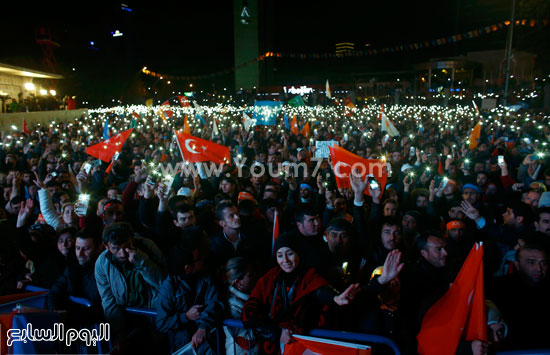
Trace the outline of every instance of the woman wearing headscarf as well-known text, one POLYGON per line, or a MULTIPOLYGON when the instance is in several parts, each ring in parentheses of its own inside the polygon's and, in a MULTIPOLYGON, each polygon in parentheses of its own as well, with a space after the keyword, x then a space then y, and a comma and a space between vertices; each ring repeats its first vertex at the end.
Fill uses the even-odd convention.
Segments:
POLYGON ((338 295, 328 284, 327 280, 322 277, 312 268, 307 269, 301 261, 301 253, 299 240, 293 235, 282 235, 277 238, 274 248, 276 259, 278 265, 271 269, 262 277, 258 281, 248 300, 243 307, 243 322, 246 328, 254 328, 258 336, 264 339, 261 351, 270 354, 277 353, 279 348, 293 341, 292 334, 303 334, 308 330, 319 326, 322 322, 321 312, 322 308, 334 304, 341 306, 349 304, 355 297, 359 289, 359 284, 354 284, 350 286, 342 293, 338 295))

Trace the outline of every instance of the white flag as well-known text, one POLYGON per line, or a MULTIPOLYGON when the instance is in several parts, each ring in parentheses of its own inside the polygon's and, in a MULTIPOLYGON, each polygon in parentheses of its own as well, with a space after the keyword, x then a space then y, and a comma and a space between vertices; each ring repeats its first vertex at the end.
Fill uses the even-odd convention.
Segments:
POLYGON ((329 80, 327 78, 326 85, 326 95, 330 100, 332 97, 332 96, 329 84, 329 80))
POLYGON ((204 116, 203 108, 198 104, 196 100, 193 100, 193 105, 195 109, 195 113, 201 116, 204 116))
POLYGON ((477 115, 479 116, 480 114, 478 107, 475 102, 476 101, 472 100, 473 105, 477 115))
POLYGON ((252 126, 255 124, 255 120, 252 120, 247 114, 243 112, 243 122, 245 130, 248 132, 251 126, 252 126))
POLYGON ((381 112, 382 119, 381 122, 381 126, 382 124, 381 130, 387 132, 387 134, 393 137, 401 134, 399 132, 393 124, 383 112, 381 112))
POLYGON ((213 120, 213 128, 212 135, 213 139, 214 137, 219 135, 219 131, 217 125, 215 117, 213 120))

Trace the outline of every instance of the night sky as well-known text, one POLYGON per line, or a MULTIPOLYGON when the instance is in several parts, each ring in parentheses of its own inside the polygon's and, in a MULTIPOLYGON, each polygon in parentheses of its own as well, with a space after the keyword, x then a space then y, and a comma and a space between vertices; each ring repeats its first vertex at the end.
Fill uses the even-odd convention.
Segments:
MULTIPOLYGON (((60 6, 52 2, 30 3, 6 5, 15 7, 4 11, 0 25, 3 35, 0 62, 43 70, 41 66, 42 52, 34 40, 38 27, 45 26, 51 30, 52 38, 62 46, 55 49, 57 72, 69 79, 77 77, 87 80, 92 87, 107 78, 115 85, 138 77, 140 69, 145 66, 154 71, 175 75, 200 75, 233 67, 233 1, 158 1, 148 3, 125 1, 133 12, 122 11, 120 2, 74 2, 60 6), (118 29, 123 33, 123 37, 113 38, 109 33, 118 29)), ((488 21, 501 21, 506 19, 508 6, 495 7, 496 1, 455 0, 443 1, 428 0, 418 1, 317 1, 261 0, 260 16, 261 22, 260 51, 303 52, 333 52, 335 43, 353 41, 359 50, 369 42, 373 48, 410 43, 419 40, 429 40, 467 30, 488 21)))

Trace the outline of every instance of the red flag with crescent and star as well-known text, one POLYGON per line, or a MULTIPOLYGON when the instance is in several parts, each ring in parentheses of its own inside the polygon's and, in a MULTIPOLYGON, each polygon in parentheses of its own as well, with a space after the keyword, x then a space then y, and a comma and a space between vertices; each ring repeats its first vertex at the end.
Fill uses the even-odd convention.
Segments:
POLYGON ((221 145, 187 134, 182 131, 175 131, 178 145, 184 160, 191 163, 209 161, 219 164, 228 163, 230 162, 230 151, 228 147, 221 145))
POLYGON ((179 102, 182 107, 190 107, 190 104, 188 98, 185 96, 177 96, 179 102))
POLYGON ((109 139, 86 148, 86 154, 90 155, 99 159, 106 162, 110 162, 112 158, 116 153, 120 152, 125 142, 130 135, 134 128, 131 128, 109 138, 109 139))

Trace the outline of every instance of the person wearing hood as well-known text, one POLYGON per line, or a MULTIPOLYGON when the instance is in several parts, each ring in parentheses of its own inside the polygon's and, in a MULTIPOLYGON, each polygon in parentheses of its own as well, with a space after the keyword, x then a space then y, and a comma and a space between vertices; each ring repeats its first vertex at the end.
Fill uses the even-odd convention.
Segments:
POLYGON ((301 261, 302 251, 300 247, 301 243, 296 236, 287 234, 277 237, 274 248, 277 264, 262 277, 258 281, 242 311, 245 328, 254 328, 256 333, 264 340, 260 350, 269 354, 277 353, 286 344, 293 342, 292 334, 303 334, 308 330, 322 325, 321 308, 324 305, 330 306, 334 304, 341 306, 349 304, 355 297, 360 288, 359 284, 352 284, 343 293, 339 294, 328 285, 328 281, 319 275, 314 268, 307 268, 301 261))

